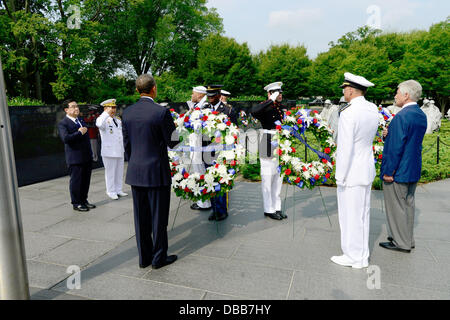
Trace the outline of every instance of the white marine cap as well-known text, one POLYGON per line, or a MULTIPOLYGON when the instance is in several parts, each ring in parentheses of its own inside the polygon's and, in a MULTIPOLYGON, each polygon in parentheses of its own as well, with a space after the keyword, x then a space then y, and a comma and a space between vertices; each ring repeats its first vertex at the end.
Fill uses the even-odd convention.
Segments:
POLYGON ((116 106, 116 99, 110 99, 103 101, 100 105, 104 107, 116 106))
POLYGON ((429 103, 431 102, 427 99, 424 99, 423 102, 424 105, 429 103))
POLYGON ((348 86, 365 91, 369 87, 375 86, 374 85, 374 84, 363 77, 362 76, 358 76, 348 72, 347 71, 344 75, 345 79, 344 83, 339 87, 344 88, 348 86))
POLYGON ((280 90, 282 92, 281 90, 281 86, 284 84, 281 82, 275 82, 270 84, 265 87, 264 86, 264 90, 266 90, 268 92, 276 90, 280 90))
POLYGON ((346 103, 345 97, 343 96, 342 96, 339 101, 339 103, 346 103))
POLYGON ((193 91, 198 93, 205 94, 207 93, 207 91, 206 87, 202 86, 195 86, 197 87, 193 87, 193 91))
POLYGON ((331 104, 331 102, 328 98, 324 103, 325 104, 331 104))
POLYGON ((230 92, 223 90, 221 90, 221 95, 228 96, 232 95, 231 94, 230 92))

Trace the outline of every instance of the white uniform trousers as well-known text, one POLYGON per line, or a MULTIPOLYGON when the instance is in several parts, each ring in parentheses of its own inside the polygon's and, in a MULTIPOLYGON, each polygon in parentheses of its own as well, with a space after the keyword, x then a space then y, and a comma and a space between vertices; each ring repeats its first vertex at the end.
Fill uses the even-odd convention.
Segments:
POLYGON ((106 157, 102 156, 103 161, 105 169, 105 177, 107 193, 109 194, 116 195, 122 191, 123 183, 124 161, 124 157, 106 157))
POLYGON ((273 161, 274 158, 260 158, 261 168, 262 189, 262 193, 264 205, 264 213, 274 213, 277 211, 281 211, 281 198, 280 196, 282 184, 282 179, 278 171, 278 161, 273 161))
POLYGON ((344 187, 338 185, 337 190, 338 209, 339 215, 339 221, 341 232, 341 247, 344 254, 356 263, 367 263, 369 256, 369 236, 370 214, 370 207, 371 185, 367 186, 362 186, 344 187))
MULTIPOLYGON (((192 162, 191 167, 191 173, 197 173, 201 175, 205 174, 206 170, 204 162, 202 157, 203 153, 200 151, 195 151, 190 153, 190 158, 192 162)), ((189 142, 191 147, 202 148, 202 135, 196 134, 191 134, 189 138, 189 142)), ((209 200, 204 201, 198 200, 197 205, 201 208, 211 208, 211 201, 209 200)))

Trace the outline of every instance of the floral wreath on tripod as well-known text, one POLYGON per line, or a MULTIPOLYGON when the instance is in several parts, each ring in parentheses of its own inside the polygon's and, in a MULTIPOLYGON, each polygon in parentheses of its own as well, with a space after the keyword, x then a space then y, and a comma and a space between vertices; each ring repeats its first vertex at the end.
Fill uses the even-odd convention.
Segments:
POLYGON ((203 201, 208 200, 217 195, 223 195, 232 189, 234 185, 234 180, 238 172, 239 164, 245 153, 244 147, 239 142, 239 131, 237 126, 231 122, 227 115, 213 111, 208 108, 202 109, 196 108, 178 116, 174 109, 170 109, 180 140, 184 145, 176 147, 174 150, 169 150, 170 167, 172 178, 172 187, 175 193, 179 197, 196 201, 200 200, 203 201), (183 163, 183 159, 179 155, 180 152, 184 153, 199 152, 215 152, 216 158, 211 166, 209 166, 204 174, 194 173, 189 173, 191 165, 183 163), (212 144, 204 147, 193 142, 198 141, 198 137, 207 137, 212 144))

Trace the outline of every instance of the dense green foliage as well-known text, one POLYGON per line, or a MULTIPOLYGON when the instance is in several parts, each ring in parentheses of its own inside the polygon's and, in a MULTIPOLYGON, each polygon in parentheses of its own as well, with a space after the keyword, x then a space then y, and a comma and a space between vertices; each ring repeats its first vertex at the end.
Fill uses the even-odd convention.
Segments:
POLYGON ((222 21, 215 9, 207 9, 205 0, 1 0, 0 4, 0 51, 9 97, 33 98, 48 103, 54 103, 70 96, 78 100, 94 103, 113 97, 124 103, 132 102, 136 97, 133 80, 139 74, 150 72, 157 77, 159 101, 187 101, 193 86, 220 82, 234 96, 264 96, 263 86, 274 81, 284 81, 284 98, 297 100, 301 97, 322 96, 336 101, 343 95, 339 85, 343 80, 344 71, 360 74, 377 85, 367 92, 368 98, 378 103, 392 100, 398 83, 411 78, 419 81, 424 87, 424 96, 434 99, 443 112, 447 110, 450 90, 450 33, 449 18, 424 30, 405 33, 385 33, 365 27, 344 35, 335 42, 330 42, 330 49, 311 60, 304 45, 294 46, 286 44, 276 45, 256 54, 251 53, 247 43, 239 44, 232 38, 224 37, 222 21), (80 28, 73 28, 75 11, 69 9, 72 4, 80 8, 80 28))

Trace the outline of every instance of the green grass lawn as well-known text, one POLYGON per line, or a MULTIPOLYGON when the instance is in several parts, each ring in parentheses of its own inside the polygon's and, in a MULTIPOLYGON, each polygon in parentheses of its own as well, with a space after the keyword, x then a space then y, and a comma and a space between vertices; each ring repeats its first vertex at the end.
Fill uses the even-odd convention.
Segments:
MULTIPOLYGON (((422 174, 420 183, 426 183, 448 178, 450 178, 450 121, 446 119, 443 119, 440 131, 432 134, 425 135, 423 143, 423 153, 422 174), (438 135, 440 140, 439 151, 439 164, 437 164, 437 139, 438 135)), ((255 164, 245 164, 241 166, 241 173, 244 178, 251 181, 260 181, 260 166, 259 161, 255 164)), ((381 190, 381 182, 378 176, 380 171, 377 171, 377 177, 375 180, 373 185, 374 189, 381 190)), ((308 161, 315 160, 317 156, 311 152, 308 152, 308 161)), ((314 138, 307 135, 309 143, 315 148, 314 138)), ((305 146, 296 149, 298 150, 303 150, 305 146)))

